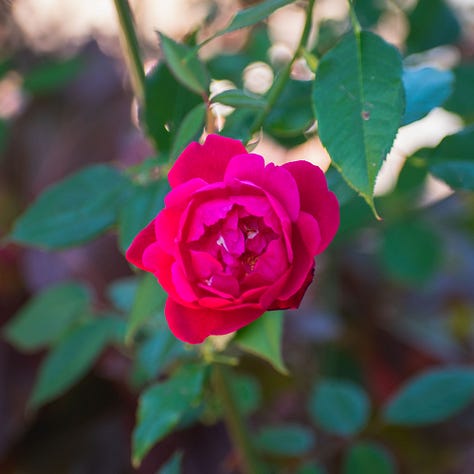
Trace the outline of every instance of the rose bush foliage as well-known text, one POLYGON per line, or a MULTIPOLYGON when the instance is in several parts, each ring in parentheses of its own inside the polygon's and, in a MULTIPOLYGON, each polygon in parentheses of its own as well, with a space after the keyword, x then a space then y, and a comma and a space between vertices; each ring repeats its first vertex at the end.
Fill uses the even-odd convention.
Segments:
POLYGON ((328 190, 324 174, 320 168, 306 161, 297 161, 278 166, 271 163, 265 165, 263 157, 248 152, 239 141, 216 135, 209 135, 203 144, 192 142, 180 155, 168 175, 171 190, 165 199, 165 207, 134 239, 126 254, 128 261, 146 271, 153 273, 168 294, 165 310, 166 319, 174 335, 187 343, 201 343, 207 336, 231 333, 252 322, 268 310, 297 308, 313 276, 315 264, 314 257, 324 251, 335 235, 339 224, 339 207, 335 195, 328 190))

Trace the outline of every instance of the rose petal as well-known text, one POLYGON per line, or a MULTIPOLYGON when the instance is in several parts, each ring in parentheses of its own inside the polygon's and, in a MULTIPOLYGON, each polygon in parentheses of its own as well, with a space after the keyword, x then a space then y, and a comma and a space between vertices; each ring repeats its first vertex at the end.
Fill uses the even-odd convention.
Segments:
POLYGON ((147 247, 154 243, 156 239, 155 230, 155 222, 153 219, 145 228, 138 233, 127 250, 125 255, 127 260, 134 265, 143 270, 150 270, 143 261, 143 255, 147 247))
POLYGON ((176 238, 180 227, 181 213, 175 209, 171 209, 165 208, 159 213, 155 219, 155 232, 156 236, 155 241, 166 251, 170 254, 174 255, 176 250, 176 238))
POLYGON ((178 158, 168 174, 168 179, 171 187, 173 188, 193 178, 201 178, 210 183, 223 180, 225 170, 229 161, 233 156, 246 153, 246 150, 240 141, 229 138, 211 134, 206 139, 203 145, 194 142, 187 146, 178 158))
POLYGON ((189 203, 190 198, 194 192, 206 186, 207 184, 203 179, 199 178, 194 178, 177 186, 169 192, 166 196, 164 200, 166 207, 178 207, 182 209, 186 207, 189 203))
POLYGON ((205 338, 211 335, 221 335, 233 332, 249 324, 262 315, 264 311, 260 306, 247 304, 227 310, 223 309, 206 308, 200 307, 197 308, 184 306, 178 303, 169 297, 165 306, 165 315, 170 329, 175 336, 181 340, 188 343, 195 344, 203 342, 205 338))
POLYGON ((310 214, 305 212, 301 212, 296 225, 309 253, 314 256, 317 254, 321 244, 321 238, 320 229, 318 223, 314 217, 310 214))
POLYGON ((279 166, 275 166, 272 162, 264 167, 264 159, 259 155, 253 154, 237 155, 231 159, 226 169, 224 178, 225 182, 230 182, 235 179, 242 181, 247 181, 257 185, 267 192, 273 195, 280 203, 288 214, 290 220, 294 221, 297 219, 300 208, 300 201, 298 189, 295 180, 290 172, 279 166))
POLYGON ((319 254, 326 248, 334 237, 339 226, 340 217, 339 214, 339 205, 336 196, 328 190, 326 180, 323 171, 318 167, 306 161, 301 160, 284 164, 283 167, 291 173, 296 181, 300 193, 301 203, 301 210, 312 214, 316 219, 319 225, 321 234, 321 242, 318 251, 319 254))

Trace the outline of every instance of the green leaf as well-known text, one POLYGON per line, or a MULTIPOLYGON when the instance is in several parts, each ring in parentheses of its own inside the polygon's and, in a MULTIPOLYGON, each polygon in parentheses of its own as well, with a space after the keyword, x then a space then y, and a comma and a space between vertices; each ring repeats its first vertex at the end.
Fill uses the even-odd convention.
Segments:
POLYGON ((304 133, 314 122, 314 113, 311 104, 312 81, 305 81, 289 80, 285 86, 279 98, 266 119, 263 127, 266 132, 272 136, 284 146, 293 147, 306 141, 304 133))
POLYGON ((212 100, 213 103, 218 103, 229 106, 237 108, 244 108, 260 110, 266 106, 266 101, 261 97, 256 96, 248 92, 237 89, 230 89, 232 90, 227 90, 213 97, 212 100))
POLYGON ((166 62, 176 79, 182 83, 185 87, 198 94, 203 95, 207 94, 209 90, 210 80, 208 73, 204 65, 197 56, 197 51, 184 44, 178 43, 173 40, 162 33, 159 33, 160 43, 166 62))
POLYGON ((251 26, 263 20, 278 9, 293 2, 293 0, 266 0, 256 5, 239 11, 232 19, 229 25, 225 28, 217 33, 215 36, 217 36, 250 26, 251 26))
POLYGON ((175 136, 170 154, 170 161, 174 161, 190 142, 198 139, 201 135, 205 124, 207 107, 206 109, 206 104, 202 103, 193 108, 184 118, 175 136))
POLYGON ((325 174, 329 189, 335 193, 339 202, 340 206, 342 206, 352 200, 356 195, 355 191, 347 185, 346 181, 342 177, 342 176, 334 167, 330 167, 325 174))
POLYGON ((3 329, 4 336, 8 341, 24 351, 30 351, 44 348, 54 343, 84 315, 90 303, 90 293, 84 286, 73 283, 64 283, 48 289, 32 298, 3 329))
POLYGON ((22 86, 24 90, 32 94, 45 94, 54 92, 65 85, 76 77, 84 68, 83 62, 80 58, 74 57, 73 58, 61 61, 47 61, 26 74, 23 81, 22 86))
POLYGON ((396 474, 396 468, 393 460, 385 448, 375 443, 369 442, 360 442, 351 446, 346 456, 343 469, 343 474, 396 474))
POLYGON ((370 403, 365 391, 352 382, 334 379, 323 379, 314 386, 309 403, 309 412, 314 422, 327 432, 343 436, 349 436, 357 434, 367 423, 370 411, 370 403))
POLYGON ((117 219, 118 212, 123 202, 127 197, 129 189, 128 180, 115 168, 105 165, 95 165, 86 168, 50 187, 42 193, 39 197, 17 220, 9 238, 14 241, 26 245, 36 246, 48 249, 58 249, 78 245, 94 238, 111 226, 117 219))
POLYGON ((474 148, 474 126, 464 128, 461 132, 445 137, 437 147, 433 149, 429 157, 429 171, 435 176, 445 182, 451 187, 456 190, 474 190, 474 156, 472 152, 474 148))
POLYGON ((385 269, 391 277, 406 283, 414 285, 423 284, 432 277, 440 262, 442 253, 442 249, 440 240, 434 231, 422 222, 418 220, 404 220, 392 223, 385 231, 380 255, 381 261, 385 269))
POLYGON ((110 284, 107 290, 107 295, 110 300, 117 309, 125 313, 127 313, 131 311, 140 280, 134 276, 132 277, 127 277, 115 280, 110 284))
POLYGON ((326 474, 326 470, 321 466, 315 463, 309 462, 300 467, 297 471, 296 474, 326 474))
POLYGON ((453 93, 444 105, 446 109, 461 115, 466 122, 471 123, 474 121, 474 94, 471 93, 474 88, 474 66, 473 62, 468 64, 461 64, 453 70, 455 80, 453 93))
POLYGON ((157 150, 166 154, 170 150, 173 138, 181 125, 183 119, 193 108, 202 102, 202 97, 192 92, 178 81, 174 77, 166 63, 162 62, 146 76, 145 89, 145 108, 142 117, 144 119, 147 131, 153 140, 157 150))
POLYGON ((404 106, 401 57, 397 50, 373 33, 363 31, 349 34, 322 58, 317 69, 313 92, 313 103, 318 121, 319 135, 323 144, 327 149, 335 165, 340 171, 348 184, 361 194, 374 211, 373 192, 376 177, 384 160, 392 145, 402 117, 404 106))
POLYGON ((437 47, 442 45, 456 42, 461 32, 461 27, 457 18, 445 0, 418 0, 416 7, 410 12, 409 19, 409 34, 406 40, 407 48, 410 53, 417 51, 423 51, 437 47))
POLYGON ((185 349, 183 343, 176 338, 163 323, 150 338, 140 344, 136 359, 137 364, 148 380, 152 380, 169 367, 174 362, 179 358, 185 355, 185 349))
POLYGON ((161 467, 157 473, 158 474, 180 474, 181 472, 181 468, 183 453, 181 452, 176 452, 166 464, 161 467))
POLYGON ((444 71, 429 67, 422 68, 409 68, 404 70, 403 75, 403 81, 405 90, 406 106, 401 125, 406 125, 421 119, 425 116, 433 109, 443 104, 446 99, 451 95, 454 78, 453 74, 449 71, 444 71))
POLYGON ((306 454, 314 447, 315 441, 312 431, 303 426, 294 424, 285 424, 276 426, 266 427, 260 430, 254 440, 257 449, 266 454, 287 457, 298 457, 306 454))
POLYGON ((474 401, 474 369, 460 368, 449 368, 435 369, 425 372, 409 380, 389 401, 384 408, 383 416, 386 422, 399 425, 413 426, 434 424, 443 421, 460 412, 474 401))
POLYGON ((61 395, 75 383, 88 371, 107 344, 117 340, 117 335, 123 328, 123 321, 109 317, 92 320, 77 328, 65 337, 49 352, 42 365, 29 402, 30 407, 37 408, 47 402, 61 395))
POLYGON ((128 344, 133 338, 135 334, 146 322, 151 316, 158 311, 162 311, 167 295, 157 281, 155 275, 147 273, 143 277, 138 287, 132 309, 130 315, 127 329, 126 338, 128 344))
POLYGON ((134 467, 138 467, 144 457, 154 445, 172 431, 178 424, 184 416, 198 401, 202 391, 205 374, 205 367, 198 365, 187 365, 182 367, 167 380, 156 384, 140 395, 137 417, 137 423, 133 433, 132 456, 134 467))
POLYGON ((249 325, 239 330, 233 341, 239 345, 244 350, 258 356, 270 362, 276 370, 283 374, 288 374, 288 371, 284 364, 281 354, 281 346, 283 319, 284 312, 280 311, 266 313, 249 325))
POLYGON ((135 237, 158 213, 163 207, 163 203, 164 197, 169 190, 169 186, 166 180, 154 181, 146 185, 133 185, 131 192, 129 197, 122 207, 119 214, 118 228, 119 246, 124 253, 135 237))

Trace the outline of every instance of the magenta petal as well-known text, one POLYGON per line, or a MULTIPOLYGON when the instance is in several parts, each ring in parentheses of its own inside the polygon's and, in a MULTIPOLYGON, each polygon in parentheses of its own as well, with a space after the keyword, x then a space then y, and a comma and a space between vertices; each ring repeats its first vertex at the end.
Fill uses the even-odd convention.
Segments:
POLYGON ((264 161, 261 156, 254 154, 248 154, 233 157, 230 161, 225 173, 225 181, 230 182, 234 179, 250 182, 260 187, 277 199, 283 207, 292 221, 296 221, 300 208, 300 201, 298 189, 295 180, 290 172, 280 166, 275 166, 272 162, 264 167, 264 161))
POLYGON ((319 225, 321 234, 321 243, 317 253, 321 253, 329 244, 334 237, 339 226, 340 217, 339 214, 339 205, 336 196, 328 190, 326 179, 322 170, 318 167, 304 160, 286 163, 283 167, 287 169, 293 176, 296 181, 300 193, 301 205, 301 210, 312 214, 316 219, 319 225))
POLYGON ((143 261, 143 255, 147 247, 154 243, 156 239, 155 232, 155 223, 153 219, 143 230, 138 233, 127 250, 125 255, 127 260, 134 265, 143 270, 149 270, 148 266, 143 261))
POLYGON ((172 299, 168 298, 165 308, 165 315, 171 331, 178 339, 191 344, 197 344, 203 342, 205 338, 211 335, 221 335, 233 332, 249 324, 263 314, 264 310, 257 305, 243 305, 230 310, 207 308, 197 308, 184 306, 176 302, 172 299))
POLYGON ((203 145, 194 142, 187 146, 178 158, 169 172, 168 177, 170 185, 173 188, 194 178, 201 178, 209 183, 215 182, 223 180, 225 170, 229 161, 233 156, 246 153, 246 150, 240 141, 229 138, 211 134, 206 139, 203 145))
POLYGON ((194 178, 177 186, 169 192, 166 196, 164 200, 166 207, 177 207, 182 208, 186 207, 189 202, 190 196, 196 191, 207 185, 207 184, 203 179, 199 178, 194 178))
POLYGON ((301 212, 296 224, 308 251, 312 255, 317 255, 319 249, 321 244, 321 236, 319 227, 318 223, 314 217, 310 214, 305 212, 301 212))

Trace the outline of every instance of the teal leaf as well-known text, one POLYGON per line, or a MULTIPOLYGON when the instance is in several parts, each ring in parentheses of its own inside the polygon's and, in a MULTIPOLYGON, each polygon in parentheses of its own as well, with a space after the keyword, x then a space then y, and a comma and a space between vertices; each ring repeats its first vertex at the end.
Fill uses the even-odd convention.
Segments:
POLYGON ((131 192, 129 197, 122 207, 119 214, 118 227, 119 246, 124 253, 135 237, 158 213, 163 207, 164 197, 169 190, 168 183, 164 180, 158 180, 145 185, 133 185, 131 192))
POLYGON ((17 220, 9 238, 21 244, 40 247, 48 249, 59 249, 79 245, 94 238, 106 230, 116 222, 119 209, 128 195, 129 187, 128 181, 116 168, 106 165, 95 165, 86 168, 49 187, 39 197, 17 220))
POLYGON ((443 181, 455 190, 474 190, 474 156, 472 152, 474 148, 474 126, 470 126, 455 134, 445 137, 437 147, 432 150, 428 158, 429 162, 428 168, 431 173, 439 179, 443 181))
POLYGON ((370 403, 367 395, 365 391, 357 385, 352 382, 334 379, 322 379, 313 389, 309 403, 309 412, 314 422, 327 432, 343 436, 351 436, 356 434, 365 426, 368 421, 370 410, 370 403))
POLYGON ((444 108, 457 114, 462 116, 466 123, 472 123, 474 120, 474 94, 471 93, 474 88, 474 62, 457 66, 453 71, 455 80, 454 81, 454 89, 452 94, 444 105, 444 108))
POLYGON ((257 380, 251 376, 229 372, 230 378, 229 377, 230 388, 239 410, 242 415, 248 415, 258 409, 261 403, 261 391, 260 386, 257 380))
POLYGON ((193 108, 184 118, 174 138, 170 154, 170 161, 174 161, 189 143, 198 139, 202 134, 206 119, 206 113, 207 111, 206 104, 202 103, 193 108))
POLYGON ((271 363, 276 370, 283 374, 289 374, 282 359, 281 350, 281 346, 283 319, 284 312, 280 311, 266 313, 249 325, 239 330, 233 341, 245 351, 261 357, 271 363))
POLYGON ((432 277, 439 265, 442 255, 442 248, 440 240, 436 233, 428 226, 419 220, 403 220, 390 224, 384 233, 380 256, 382 264, 389 276, 404 283, 415 285, 422 285, 432 277))
POLYGON ((422 68, 408 68, 403 71, 403 81, 405 90, 406 106, 401 125, 406 125, 421 119, 425 116, 433 109, 442 105, 451 94, 454 78, 453 74, 449 71, 444 71, 429 67, 422 68))
POLYGON ((50 288, 35 296, 25 305, 3 329, 3 334, 8 341, 24 351, 31 351, 44 348, 54 343, 84 315, 90 303, 90 293, 84 286, 74 283, 64 283, 50 288))
POLYGON ((102 351, 109 343, 117 341, 117 335, 123 331, 123 323, 120 319, 106 318, 92 320, 75 329, 65 337, 49 352, 41 366, 29 403, 30 407, 37 408, 47 402, 63 394, 89 370, 102 351))
POLYGON ((237 89, 231 89, 220 93, 212 98, 212 103, 218 103, 229 106, 237 108, 241 108, 254 109, 258 110, 264 108, 266 105, 266 101, 261 97, 256 96, 248 92, 237 89))
POLYGON ((441 422, 460 412, 474 401, 474 370, 467 368, 452 368, 433 369, 411 379, 390 399, 384 408, 383 415, 386 422, 393 424, 411 426, 427 425, 441 422))
POLYGON ((157 281, 155 275, 147 273, 143 277, 138 287, 130 314, 126 335, 126 340, 128 344, 133 338, 136 332, 158 311, 163 311, 164 305, 167 295, 157 281))
POLYGON ((137 422, 133 433, 132 448, 132 458, 134 467, 138 467, 144 457, 154 445, 172 431, 180 422, 188 411, 192 410, 199 400, 203 388, 205 369, 202 365, 187 365, 182 367, 167 380, 156 384, 145 391, 140 395, 137 417, 137 422))
POLYGON ((281 457, 298 457, 306 454, 315 446, 315 440, 313 432, 309 429, 303 426, 294 424, 281 424, 283 425, 269 426, 261 429, 255 437, 254 442, 258 450, 263 453, 281 457))
POLYGON ((178 43, 162 33, 159 33, 160 43, 165 60, 168 66, 175 77, 179 81, 190 90, 201 95, 206 95, 209 90, 210 79, 206 68, 197 55, 197 51, 184 44, 178 43))
POLYGON ((351 446, 346 454, 343 467, 343 474, 396 474, 396 468, 392 456, 388 453, 386 449, 378 444, 370 442, 359 442, 351 446))
POLYGON ((183 453, 181 452, 177 452, 172 456, 170 460, 165 463, 159 470, 156 474, 180 474, 181 472, 181 468, 183 453))
POLYGON ((110 284, 107 290, 107 296, 113 304, 116 309, 125 313, 129 313, 131 311, 139 283, 139 279, 134 276, 130 277, 127 277, 115 280, 110 284))
POLYGON ((402 80, 402 66, 400 54, 395 48, 373 33, 364 31, 348 34, 322 58, 317 69, 313 92, 313 102, 318 122, 319 135, 323 144, 327 149, 335 165, 351 187, 361 194, 374 211, 373 192, 376 178, 382 164, 394 141, 404 111, 404 92, 402 80))

